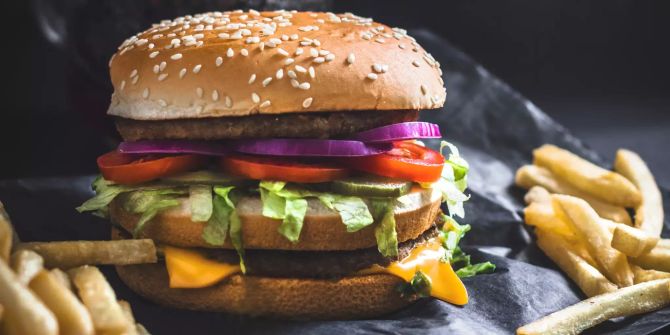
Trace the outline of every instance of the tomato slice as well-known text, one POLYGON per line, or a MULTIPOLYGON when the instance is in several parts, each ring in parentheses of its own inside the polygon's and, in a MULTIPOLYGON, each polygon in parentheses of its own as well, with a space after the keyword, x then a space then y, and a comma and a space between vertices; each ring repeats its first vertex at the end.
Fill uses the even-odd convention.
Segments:
POLYGON ((270 180, 303 183, 317 183, 330 181, 348 176, 348 169, 325 164, 321 164, 301 163, 273 157, 262 157, 243 155, 222 157, 220 163, 222 168, 228 172, 251 179, 262 180, 270 180))
POLYGON ((385 153, 377 155, 362 157, 353 157, 347 159, 348 165, 355 169, 378 175, 412 181, 419 182, 435 182, 440 178, 445 160, 443 156, 438 152, 411 142, 405 141, 393 142, 393 149, 385 153))
POLYGON ((124 154, 117 151, 112 151, 97 158, 97 162, 99 169, 104 178, 111 181, 122 184, 135 184, 149 181, 163 177, 193 170, 204 164, 207 158, 197 155, 156 156, 147 156, 139 157, 136 155, 124 154))

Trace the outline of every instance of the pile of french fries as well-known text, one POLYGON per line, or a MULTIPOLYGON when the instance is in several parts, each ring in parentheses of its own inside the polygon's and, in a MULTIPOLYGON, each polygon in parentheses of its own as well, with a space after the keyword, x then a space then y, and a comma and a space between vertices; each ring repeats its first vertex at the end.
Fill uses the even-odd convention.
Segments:
POLYGON ((650 171, 642 159, 633 152, 622 149, 617 151, 613 171, 606 170, 568 151, 552 145, 545 145, 533 151, 533 165, 522 166, 516 173, 516 184, 528 190, 524 198, 527 205, 524 211, 525 223, 535 228, 538 246, 550 258, 579 286, 588 299, 517 329, 517 334, 576 334, 609 319, 652 311, 670 305, 670 240, 661 238, 664 215, 661 194, 650 171), (634 219, 629 214, 629 208, 634 214, 634 219))
POLYGON ((109 264, 124 265, 156 262, 156 250, 152 240, 106 241, 93 242, 87 241, 31 243, 19 243, 4 207, 0 201, 0 333, 10 335, 38 334, 45 335, 58 335, 121 334, 136 335, 149 334, 143 326, 135 322, 130 306, 126 301, 118 300, 114 291, 98 268, 88 264, 109 264))

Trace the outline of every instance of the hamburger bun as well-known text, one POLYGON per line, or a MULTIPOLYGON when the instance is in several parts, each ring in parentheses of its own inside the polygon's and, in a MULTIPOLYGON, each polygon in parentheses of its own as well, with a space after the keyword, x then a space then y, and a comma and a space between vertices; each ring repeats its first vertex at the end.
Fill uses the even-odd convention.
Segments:
POLYGON ((439 64, 402 29, 394 28, 351 14, 296 12, 239 12, 201 14, 164 21, 126 40, 110 61, 111 80, 115 91, 107 114, 135 120, 160 120, 244 116, 256 114, 269 114, 373 110, 416 110, 442 107, 446 97, 439 64))
MULTIPOLYGON (((338 213, 326 207, 317 199, 308 199, 309 206, 298 243, 291 243, 277 231, 281 221, 263 216, 260 197, 243 197, 236 206, 238 214, 242 222, 242 234, 245 248, 257 249, 304 250, 324 251, 331 250, 349 250, 376 247, 374 228, 370 226, 356 232, 347 232, 338 213)), ((202 240, 202 231, 206 223, 192 221, 188 198, 183 198, 181 206, 161 212, 144 227, 141 237, 150 238, 162 243, 182 247, 213 247, 202 240)), ((396 202, 395 215, 398 242, 415 239, 431 227, 440 211, 441 195, 438 190, 416 188, 412 192, 401 197, 396 202)), ((132 232, 140 216, 126 211, 122 205, 125 197, 123 195, 116 198, 110 205, 110 220, 128 231, 132 232)), ((232 248, 229 238, 222 248, 232 248)))

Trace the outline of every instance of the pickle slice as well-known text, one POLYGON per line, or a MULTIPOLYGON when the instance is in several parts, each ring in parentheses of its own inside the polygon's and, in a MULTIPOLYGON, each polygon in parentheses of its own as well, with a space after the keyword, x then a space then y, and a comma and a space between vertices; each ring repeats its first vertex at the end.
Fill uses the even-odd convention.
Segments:
POLYGON ((331 190, 337 193, 349 195, 368 197, 398 197, 408 193, 413 185, 412 181, 406 181, 374 176, 367 176, 331 181, 330 186, 331 190))

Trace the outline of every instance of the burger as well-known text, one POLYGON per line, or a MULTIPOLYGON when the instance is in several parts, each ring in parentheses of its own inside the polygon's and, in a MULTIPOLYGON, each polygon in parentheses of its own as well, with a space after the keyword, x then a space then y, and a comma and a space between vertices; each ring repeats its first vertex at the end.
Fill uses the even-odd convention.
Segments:
POLYGON ((468 165, 454 146, 445 141, 438 151, 425 146, 421 140, 441 138, 438 125, 418 121, 419 111, 439 112, 446 96, 439 63, 402 29, 389 27, 357 15, 290 11, 259 12, 255 10, 207 13, 165 20, 126 40, 109 61, 113 92, 109 111, 123 140, 116 149, 96 159, 101 175, 92 183, 96 195, 77 209, 109 218, 112 224, 112 239, 150 238, 159 246, 159 263, 117 266, 119 276, 133 291, 164 306, 278 318, 319 319, 367 318, 396 310, 421 297, 430 296, 457 305, 467 304, 468 296, 460 277, 493 270, 490 263, 472 264, 457 244, 469 227, 455 222, 463 213, 468 165))

